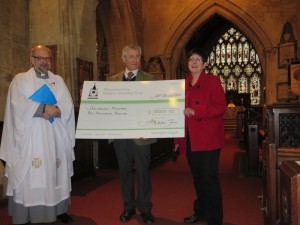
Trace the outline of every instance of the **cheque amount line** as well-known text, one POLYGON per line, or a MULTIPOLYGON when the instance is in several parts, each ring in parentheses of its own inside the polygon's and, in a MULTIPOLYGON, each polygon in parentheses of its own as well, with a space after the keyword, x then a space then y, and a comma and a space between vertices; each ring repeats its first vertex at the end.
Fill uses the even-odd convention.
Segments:
MULTIPOLYGON (((111 100, 107 101, 95 100, 81 100, 81 104, 145 104, 162 103, 167 103, 171 101, 168 99, 164 99, 166 100, 111 100)), ((175 101, 179 102, 183 102, 186 100, 182 99, 177 99, 175 101)))

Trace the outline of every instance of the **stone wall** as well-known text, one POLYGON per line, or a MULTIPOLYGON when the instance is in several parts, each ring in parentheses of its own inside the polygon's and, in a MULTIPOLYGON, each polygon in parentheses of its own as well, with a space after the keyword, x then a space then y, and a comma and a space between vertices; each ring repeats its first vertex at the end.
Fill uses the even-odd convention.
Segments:
MULTIPOLYGON (((135 26, 139 23, 134 23, 134 18, 140 18, 133 16, 138 14, 131 11, 131 0, 99 0, 99 9, 98 13, 100 17, 107 42, 108 50, 109 74, 111 75, 116 73, 125 68, 121 57, 121 53, 124 46, 130 43, 134 43, 138 41, 136 33, 137 31, 135 26)), ((138 32, 144 32, 139 30, 138 30, 138 32)), ((135 3, 132 7, 136 6, 135 3)))
POLYGON ((7 94, 10 82, 12 80, 13 76, 28 69, 29 67, 29 54, 28 45, 29 41, 28 18, 28 1, 10 1, 0 0, 0 50, 1 48, 0 55, 0 121, 3 121, 7 94))
POLYGON ((139 45, 143 46, 144 44, 143 32, 144 28, 144 23, 142 19, 142 1, 138 0, 130 0, 129 3, 130 3, 130 7, 132 14, 133 21, 135 25, 136 36, 137 38, 137 43, 139 43, 139 45))

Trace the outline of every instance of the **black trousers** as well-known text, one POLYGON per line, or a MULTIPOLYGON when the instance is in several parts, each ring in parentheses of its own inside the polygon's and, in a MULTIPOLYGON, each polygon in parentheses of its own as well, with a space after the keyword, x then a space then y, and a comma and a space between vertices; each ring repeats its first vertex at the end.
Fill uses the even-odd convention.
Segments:
POLYGON ((121 190, 123 201, 123 206, 125 210, 132 210, 136 208, 141 212, 146 212, 151 211, 152 207, 151 196, 152 198, 152 190, 150 176, 151 147, 151 145, 136 145, 134 141, 130 139, 118 139, 114 141, 114 146, 119 166, 120 177, 121 181, 121 190), (137 191, 135 191, 135 185, 134 178, 136 174, 137 180, 137 191))
POLYGON ((220 153, 220 149, 205 151, 199 151, 191 152, 190 142, 191 141, 187 140, 187 150, 186 154, 187 158, 193 178, 194 184, 195 189, 197 197, 194 203, 194 213, 199 217, 203 219, 207 222, 207 225, 222 225, 223 217, 223 211, 222 194, 219 180, 218 171, 218 165, 220 153))

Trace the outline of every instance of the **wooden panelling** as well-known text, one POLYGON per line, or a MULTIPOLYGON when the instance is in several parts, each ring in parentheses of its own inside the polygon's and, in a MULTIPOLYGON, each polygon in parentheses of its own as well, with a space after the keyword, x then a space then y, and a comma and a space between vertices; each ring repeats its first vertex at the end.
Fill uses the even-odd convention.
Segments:
POLYGON ((263 200, 264 222, 265 225, 277 225, 282 224, 286 225, 295 224, 290 221, 286 222, 286 214, 282 213, 287 209, 281 207, 287 207, 279 201, 282 199, 281 186, 283 181, 281 177, 280 167, 288 161, 295 161, 300 160, 300 104, 274 104, 273 106, 268 108, 268 118, 267 137, 263 144, 262 151, 262 168, 263 190, 263 200))

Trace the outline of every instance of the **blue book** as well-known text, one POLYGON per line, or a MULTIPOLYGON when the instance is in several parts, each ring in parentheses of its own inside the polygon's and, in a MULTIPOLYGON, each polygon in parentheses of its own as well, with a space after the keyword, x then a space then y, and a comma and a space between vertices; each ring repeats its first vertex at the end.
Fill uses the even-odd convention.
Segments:
MULTIPOLYGON (((53 105, 57 103, 57 101, 53 93, 50 89, 45 83, 41 88, 40 88, 28 98, 32 100, 33 101, 38 102, 44 104, 53 105)), ((53 117, 49 118, 49 120, 52 124, 54 122, 54 118, 53 117)))

